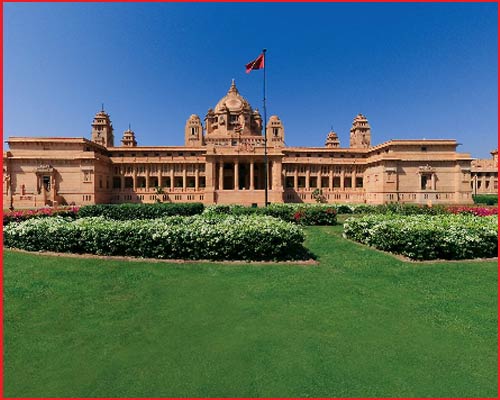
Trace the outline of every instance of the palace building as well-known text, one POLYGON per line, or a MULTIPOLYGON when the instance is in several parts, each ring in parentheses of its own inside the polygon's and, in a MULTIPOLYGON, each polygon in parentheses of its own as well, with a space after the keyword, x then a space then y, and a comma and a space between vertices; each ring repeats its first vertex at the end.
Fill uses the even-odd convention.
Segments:
POLYGON ((471 168, 471 187, 473 195, 480 194, 498 194, 498 150, 491 151, 492 159, 476 159, 472 161, 471 168))
MULTIPOLYGON (((360 114, 354 118, 348 147, 343 147, 334 131, 328 133, 324 147, 290 147, 285 144, 285 126, 277 115, 263 121, 261 115, 239 92, 233 80, 227 93, 203 119, 193 114, 187 120, 184 133, 185 146, 139 146, 135 134, 130 128, 124 132, 120 141, 116 140, 110 117, 103 109, 96 114, 91 125, 91 138, 9 137, 7 141, 9 148, 3 155, 3 194, 4 208, 27 208, 73 204, 80 205, 102 203, 202 202, 206 204, 222 204, 263 205, 266 179, 264 142, 267 138, 268 201, 272 203, 291 202, 365 203, 378 204, 393 202, 428 204, 452 203, 463 204, 471 203, 473 190, 479 191, 479 172, 471 179, 472 158, 469 154, 457 153, 457 140, 393 140, 372 146, 371 129, 367 118, 360 114), (265 123, 265 137, 261 134, 265 123)), ((496 188, 491 180, 485 180, 482 187, 496 188)), ((495 174, 489 164, 487 174, 495 174)))

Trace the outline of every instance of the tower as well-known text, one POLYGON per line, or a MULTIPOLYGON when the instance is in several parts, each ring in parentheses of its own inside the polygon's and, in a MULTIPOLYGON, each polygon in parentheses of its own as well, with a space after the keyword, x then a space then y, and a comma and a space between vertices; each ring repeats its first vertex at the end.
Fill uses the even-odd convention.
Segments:
POLYGON ((127 147, 135 147, 137 146, 137 142, 135 138, 135 134, 131 129, 130 124, 129 127, 125 132, 124 130, 123 136, 121 142, 122 142, 122 146, 127 147))
POLYGON ((198 147, 203 146, 203 129, 201 121, 199 115, 192 114, 186 122, 185 129, 185 146, 192 147, 198 147))
POLYGON ((336 133, 332 129, 329 133, 326 140, 325 145, 328 148, 339 148, 340 146, 340 142, 336 133))
POLYGON ((267 145, 271 147, 284 147, 284 129, 283 124, 277 115, 272 115, 269 119, 266 129, 267 145))
POLYGON ((92 141, 105 147, 113 147, 114 145, 113 127, 109 115, 104 111, 103 107, 94 117, 92 124, 91 139, 92 141))
POLYGON ((354 118, 352 127, 350 131, 350 148, 369 148, 371 145, 371 133, 370 126, 365 116, 361 114, 359 114, 354 118))

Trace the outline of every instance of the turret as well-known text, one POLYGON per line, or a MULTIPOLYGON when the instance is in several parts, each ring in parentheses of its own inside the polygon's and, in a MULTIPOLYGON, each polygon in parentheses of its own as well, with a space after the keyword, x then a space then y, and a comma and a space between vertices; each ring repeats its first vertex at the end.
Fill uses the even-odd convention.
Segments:
POLYGON ((338 137, 336 133, 332 129, 329 133, 326 140, 325 145, 328 148, 339 148, 340 146, 340 142, 338 137))
POLYGON ((124 130, 123 136, 121 142, 122 142, 122 146, 127 147, 135 147, 137 146, 137 142, 135 138, 135 134, 131 129, 130 124, 129 127, 125 132, 124 130))
POLYGON ((192 147, 198 147, 203 146, 203 129, 201 121, 198 115, 193 114, 189 118, 186 123, 185 128, 185 146, 192 147))
POLYGON ((371 146, 371 133, 370 126, 365 116, 361 114, 359 114, 354 118, 352 127, 350 131, 350 148, 367 148, 371 146))
POLYGON ((267 140, 267 145, 271 147, 284 147, 284 129, 283 124, 279 117, 273 114, 269 119, 266 130, 267 140))
POLYGON ((92 141, 105 147, 113 147, 114 145, 113 127, 109 115, 104 111, 103 107, 95 116, 92 123, 91 139, 92 141))

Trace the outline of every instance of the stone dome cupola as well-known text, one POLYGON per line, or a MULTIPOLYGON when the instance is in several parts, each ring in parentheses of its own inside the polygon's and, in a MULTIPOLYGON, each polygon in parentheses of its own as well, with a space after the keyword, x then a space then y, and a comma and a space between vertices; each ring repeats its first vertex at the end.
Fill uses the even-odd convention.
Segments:
POLYGON ((226 95, 219 101, 215 107, 215 113, 225 112, 228 111, 232 113, 236 113, 245 110, 249 110, 251 109, 250 105, 246 99, 240 95, 235 83, 234 78, 226 95))
POLYGON ((135 138, 135 132, 131 130, 131 128, 130 123, 128 128, 125 132, 124 130, 123 136, 121 142, 122 142, 122 146, 127 147, 135 147, 137 146, 137 142, 135 138))
POLYGON ((325 143, 325 147, 330 148, 339 148, 340 146, 340 142, 338 137, 336 133, 332 130, 328 133, 327 138, 325 143))
POLYGON ((226 95, 222 97, 213 109, 209 109, 205 118, 206 137, 221 138, 231 138, 243 136, 262 136, 262 121, 260 115, 257 110, 253 110, 249 103, 239 92, 233 79, 226 95))

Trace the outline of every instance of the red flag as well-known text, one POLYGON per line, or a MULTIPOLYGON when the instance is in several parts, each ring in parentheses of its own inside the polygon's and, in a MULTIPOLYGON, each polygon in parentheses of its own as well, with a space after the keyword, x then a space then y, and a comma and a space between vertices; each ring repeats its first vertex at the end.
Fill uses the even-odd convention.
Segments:
POLYGON ((250 73, 253 70, 263 69, 264 67, 264 53, 262 53, 253 61, 249 62, 251 63, 246 64, 246 73, 250 73))

